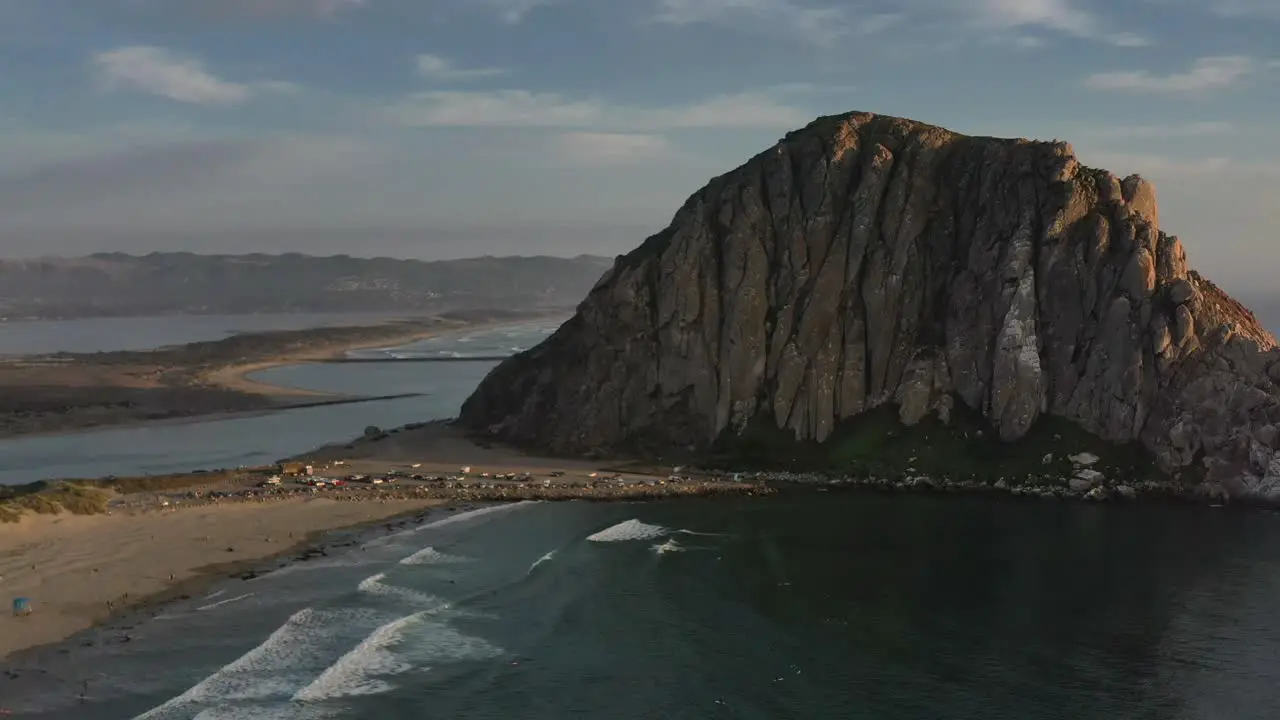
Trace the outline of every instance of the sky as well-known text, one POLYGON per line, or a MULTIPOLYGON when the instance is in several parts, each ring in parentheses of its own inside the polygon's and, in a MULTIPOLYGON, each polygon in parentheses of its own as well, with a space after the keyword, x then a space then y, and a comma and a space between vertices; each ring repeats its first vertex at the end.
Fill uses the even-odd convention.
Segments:
POLYGON ((971 134, 1068 140, 1085 164, 1145 176, 1158 186, 1162 228, 1183 238, 1193 264, 1230 291, 1267 292, 1280 262, 1280 141, 1272 128, 1280 114, 1280 0, 337 0, 0 0, 0 255, 26 257, 106 251, 287 252, 438 258, 488 254, 622 254, 665 226, 688 194, 818 116, 857 110, 910 117, 971 134))

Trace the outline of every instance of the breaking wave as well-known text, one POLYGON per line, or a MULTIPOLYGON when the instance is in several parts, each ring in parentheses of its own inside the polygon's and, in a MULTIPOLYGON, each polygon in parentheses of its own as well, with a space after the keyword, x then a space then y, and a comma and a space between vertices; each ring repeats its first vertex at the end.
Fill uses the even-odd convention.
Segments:
POLYGON ((366 614, 356 611, 322 611, 306 608, 292 615, 260 644, 197 683, 181 694, 138 716, 134 720, 157 720, 191 716, 191 711, 203 705, 226 701, 263 699, 292 694, 297 686, 296 681, 280 671, 296 666, 307 659, 334 652, 336 643, 341 642, 336 631, 366 619, 366 614))
POLYGON ((230 598, 218 601, 195 608, 198 611, 205 611, 252 597, 255 593, 251 592, 230 598))
POLYGON ((539 566, 553 559, 557 551, 553 550, 546 553, 533 562, 527 571, 531 573, 539 566))
POLYGON ((425 613, 420 612, 400 618, 378 628, 354 648, 321 673, 317 678, 293 696, 294 701, 314 701, 346 696, 376 694, 391 689, 390 685, 377 677, 402 673, 412 669, 412 665, 403 661, 390 651, 390 647, 402 641, 404 629, 410 624, 420 619, 425 613))
POLYGON ((463 557, 440 552, 431 546, 428 546, 400 560, 399 563, 405 565, 418 565, 451 564, 470 562, 470 558, 463 557))
POLYGON ((386 678, 416 669, 431 670, 429 663, 483 660, 501 656, 505 651, 480 638, 464 634, 442 622, 432 620, 435 611, 424 611, 400 618, 377 629, 358 645, 319 675, 314 681, 294 696, 295 701, 310 702, 386 692, 394 688, 386 678))
POLYGON ((630 519, 590 535, 586 539, 593 542, 619 542, 655 539, 670 534, 671 530, 661 526, 647 524, 635 519, 630 519))
POLYGON ((682 552, 686 549, 677 543, 674 539, 668 538, 665 542, 652 545, 651 548, 654 552, 661 555, 672 552, 682 552))
POLYGON ((358 591, 370 595, 400 599, 412 603, 420 605, 424 604, 442 607, 447 605, 443 600, 429 594, 396 585, 385 583, 386 573, 380 572, 361 581, 357 587, 358 591))
POLYGON ((534 501, 530 500, 511 503, 502 503, 449 515, 438 520, 387 535, 365 543, 361 546, 366 549, 384 546, 401 538, 411 536, 419 532, 438 528, 520 508, 537 504, 542 501, 534 501))

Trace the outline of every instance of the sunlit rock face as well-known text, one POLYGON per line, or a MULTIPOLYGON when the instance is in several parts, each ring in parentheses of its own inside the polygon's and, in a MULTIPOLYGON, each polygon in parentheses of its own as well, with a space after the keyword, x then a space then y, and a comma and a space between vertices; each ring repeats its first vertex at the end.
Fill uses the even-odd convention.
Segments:
POLYGON ((801 439, 825 440, 842 420, 890 403, 908 426, 934 414, 945 420, 960 402, 980 414, 1003 440, 1018 441, 1044 414, 1060 416, 1109 441, 1141 441, 1166 474, 1206 479, 1239 496, 1279 493, 1280 351, 1251 313, 1188 267, 1181 242, 1159 229, 1155 188, 1145 180, 1082 167, 1067 143, 971 137, 914 121, 857 112, 819 119, 699 190, 679 209, 669 227, 617 261, 564 326, 540 345, 505 361, 491 373, 461 409, 462 424, 502 440, 568 454, 636 448, 700 448, 763 419, 801 439))

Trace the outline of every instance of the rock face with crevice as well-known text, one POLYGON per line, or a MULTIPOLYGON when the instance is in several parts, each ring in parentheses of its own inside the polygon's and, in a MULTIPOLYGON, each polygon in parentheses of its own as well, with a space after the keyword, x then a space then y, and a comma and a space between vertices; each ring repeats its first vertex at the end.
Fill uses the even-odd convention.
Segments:
POLYGON ((640 448, 700 449, 763 418, 801 439, 825 440, 840 421, 889 403, 908 426, 934 414, 946 421, 958 401, 981 414, 1004 441, 1017 441, 1045 414, 1062 417, 1111 442, 1140 441, 1170 477, 1207 482, 1235 496, 1280 496, 1280 349, 1249 311, 1189 268, 1179 238, 1160 231, 1155 188, 1138 175, 1123 178, 1079 165, 1068 143, 971 137, 906 119, 857 112, 819 119, 696 192, 676 214, 669 227, 617 261, 554 336, 497 366, 462 407, 460 423, 501 440, 567 454, 640 448))

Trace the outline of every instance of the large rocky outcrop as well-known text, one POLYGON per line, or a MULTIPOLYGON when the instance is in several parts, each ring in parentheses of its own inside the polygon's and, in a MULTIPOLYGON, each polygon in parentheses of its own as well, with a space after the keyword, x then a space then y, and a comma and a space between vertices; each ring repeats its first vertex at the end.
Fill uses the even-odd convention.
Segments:
POLYGON ((505 361, 489 375, 461 410, 460 423, 503 440, 563 453, 643 447, 701 448, 764 417, 802 439, 825 440, 841 420, 889 403, 908 426, 932 414, 947 419, 958 401, 981 413, 1003 440, 1016 441, 1043 415, 1060 416, 1111 442, 1140 441, 1169 476, 1216 483, 1235 495, 1266 495, 1280 489, 1280 349, 1249 311, 1187 267, 1182 243, 1159 229, 1155 190, 1147 180, 1081 167, 1068 143, 969 137, 918 122, 862 112, 818 119, 697 192, 680 209, 669 227, 614 264, 565 325, 539 346, 505 361))

